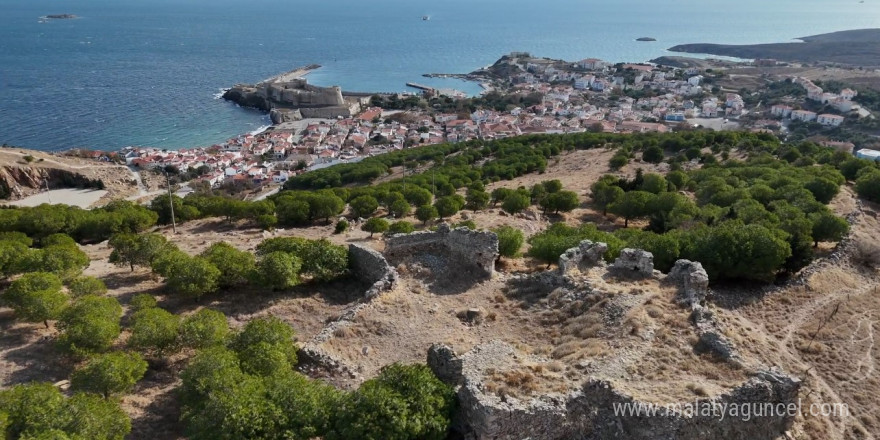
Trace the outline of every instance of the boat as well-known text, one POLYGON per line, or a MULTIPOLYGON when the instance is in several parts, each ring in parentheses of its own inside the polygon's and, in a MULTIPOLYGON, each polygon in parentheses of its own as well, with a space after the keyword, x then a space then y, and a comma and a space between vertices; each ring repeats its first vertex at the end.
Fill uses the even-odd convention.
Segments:
POLYGON ((422 16, 422 20, 424 21, 428 21, 430 18, 431 17, 427 15, 423 15, 425 16, 422 16))

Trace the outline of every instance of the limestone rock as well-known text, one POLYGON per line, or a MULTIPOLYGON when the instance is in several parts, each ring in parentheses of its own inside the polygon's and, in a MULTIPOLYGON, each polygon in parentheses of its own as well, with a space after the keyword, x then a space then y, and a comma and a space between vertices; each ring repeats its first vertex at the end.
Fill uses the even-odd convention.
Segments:
POLYGON ((560 256, 558 265, 560 274, 564 275, 575 269, 583 271, 592 267, 604 264, 602 257, 608 249, 607 244, 599 242, 595 243, 589 240, 584 240, 575 248, 568 249, 560 256))
POLYGON ((653 275, 653 255, 649 252, 637 249, 626 248, 621 251, 620 256, 616 259, 610 269, 618 275, 634 278, 646 278, 653 275))
POLYGON ((680 288, 679 295, 680 299, 685 303, 692 306, 695 304, 702 304, 708 293, 709 278, 707 273, 701 264, 702 263, 681 259, 675 263, 668 275, 668 279, 680 288))

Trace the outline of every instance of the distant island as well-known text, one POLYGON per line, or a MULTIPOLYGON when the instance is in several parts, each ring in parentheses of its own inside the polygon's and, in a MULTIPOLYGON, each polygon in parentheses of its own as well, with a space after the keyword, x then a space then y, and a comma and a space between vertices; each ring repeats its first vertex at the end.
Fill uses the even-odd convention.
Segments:
POLYGON ((637 38, 636 41, 644 42, 648 42, 657 41, 656 38, 650 37, 639 37, 641 38, 637 38))
POLYGON ((40 18, 51 19, 71 19, 78 18, 76 15, 72 14, 50 14, 40 18))
POLYGON ((796 43, 781 43, 742 45, 730 45, 702 43, 678 45, 668 49, 673 52, 698 53, 753 59, 775 59, 783 61, 803 63, 828 63, 852 66, 873 67, 880 67, 880 29, 860 29, 796 38, 802 42, 796 43))

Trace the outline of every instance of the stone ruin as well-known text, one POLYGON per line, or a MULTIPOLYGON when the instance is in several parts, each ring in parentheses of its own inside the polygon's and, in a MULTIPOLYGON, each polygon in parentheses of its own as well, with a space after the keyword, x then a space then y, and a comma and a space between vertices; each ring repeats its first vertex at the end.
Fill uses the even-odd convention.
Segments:
MULTIPOLYGON (((568 393, 548 393, 526 400, 491 392, 485 382, 489 372, 509 368, 527 356, 505 342, 493 341, 475 347, 465 354, 458 355, 448 346, 436 344, 429 349, 426 362, 438 378, 456 387, 460 406, 453 423, 456 430, 473 440, 538 439, 685 439, 728 438, 775 439, 791 425, 792 417, 756 417, 746 420, 734 417, 719 418, 715 415, 672 414, 661 416, 622 416, 614 412, 614 404, 645 404, 615 388, 613 383, 590 376, 568 393)), ((678 287, 678 301, 692 309, 691 317, 702 346, 729 362, 742 366, 739 356, 704 303, 709 293, 707 273, 699 262, 679 260, 666 278, 653 270, 653 255, 642 250, 626 249, 606 272, 620 277, 621 272, 632 278, 654 277, 678 287)), ((724 393, 698 399, 704 405, 759 404, 789 404, 797 401, 801 381, 775 368, 757 367, 746 381, 724 393)), ((572 277, 596 267, 605 267, 602 255, 607 248, 606 244, 584 241, 560 256, 560 271, 535 274, 531 278, 552 288, 577 289, 589 288, 572 277)), ((583 295, 574 294, 563 297, 577 298, 583 295)))
MULTIPOLYGON (((719 417, 713 414, 669 414, 654 416, 623 416, 615 413, 615 407, 624 404, 636 405, 645 403, 617 391, 611 383, 590 377, 579 387, 566 394, 546 394, 527 401, 508 396, 501 397, 486 390, 483 383, 486 372, 514 364, 520 354, 511 346, 499 340, 478 346, 459 357, 448 346, 436 344, 428 350, 427 363, 438 378, 457 387, 459 411, 453 421, 455 429, 466 434, 464 438, 477 440, 560 439, 605 439, 620 438, 646 440, 666 439, 670 440, 715 438, 774 439, 789 427, 792 419, 783 417, 754 417, 747 420, 735 417, 719 417)), ((719 396, 700 398, 702 404, 728 407, 733 404, 789 404, 797 401, 801 381, 775 369, 767 369, 758 372, 744 383, 719 396)))
POLYGON ((490 278, 494 273, 494 266, 499 254, 497 235, 491 232, 473 231, 465 227, 451 229, 448 224, 443 223, 438 226, 436 231, 417 232, 408 234, 397 234, 387 239, 384 255, 392 262, 415 261, 425 255, 433 255, 445 257, 448 264, 457 266, 464 271, 456 274, 457 278, 463 275, 471 274, 477 277, 490 278))
POLYGON ((627 278, 646 278, 650 277, 654 274, 653 259, 653 255, 649 252, 637 249, 626 248, 621 250, 620 256, 614 262, 610 268, 610 271, 619 276, 627 278))

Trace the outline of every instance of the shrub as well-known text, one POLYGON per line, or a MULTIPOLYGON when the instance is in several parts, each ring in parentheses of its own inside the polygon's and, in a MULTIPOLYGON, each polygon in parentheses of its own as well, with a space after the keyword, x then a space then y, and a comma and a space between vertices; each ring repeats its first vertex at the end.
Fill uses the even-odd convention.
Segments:
POLYGON ((530 196, 519 192, 515 192, 506 196, 502 204, 502 209, 509 214, 516 214, 528 208, 530 204, 530 196))
POLYGON ((143 310, 157 307, 157 303, 156 299, 152 295, 145 293, 141 293, 133 296, 129 304, 134 313, 143 310))
POLYGON ((15 385, 0 392, 0 414, 6 414, 6 429, 0 432, 10 438, 95 439, 122 440, 129 432, 131 428, 130 420, 115 401, 103 399, 96 395, 87 393, 76 393, 70 398, 65 398, 58 389, 50 383, 34 383, 15 385))
POLYGON ((121 331, 119 322, 122 315, 122 308, 115 298, 86 295, 76 300, 62 314, 59 324, 62 331, 59 341, 62 347, 78 355, 101 352, 108 350, 121 331))
POLYGON ((188 297, 197 298, 217 290, 221 274, 220 270, 204 257, 190 257, 181 253, 170 262, 166 279, 167 287, 173 292, 188 297))
POLYGON ((107 288, 103 281, 97 278, 89 276, 81 276, 71 281, 68 287, 70 294, 74 297, 79 297, 87 295, 102 295, 107 292, 107 288))
POLYGON ((498 237, 499 254, 504 257, 513 258, 517 256, 525 241, 524 234, 518 229, 508 226, 502 226, 493 230, 498 237))
POLYGON ((178 334, 180 323, 179 317, 159 308, 148 308, 136 312, 132 317, 131 334, 127 342, 130 347, 142 351, 155 353, 161 355, 176 348, 178 343, 178 334))
POLYGON ((425 223, 438 217, 439 216, 437 208, 431 205, 425 205, 419 206, 416 211, 416 218, 425 223))
POLYGON ((727 221, 714 228, 703 228, 691 232, 680 242, 685 245, 682 251, 682 258, 701 262, 712 280, 727 279, 751 279, 761 281, 771 280, 782 267, 784 262, 791 256, 792 252, 790 245, 776 233, 763 226, 755 224, 745 225, 736 221, 727 221))
POLYGON ((297 348, 295 344, 296 339, 293 329, 277 317, 270 316, 251 320, 244 327, 234 338, 231 347, 240 357, 252 352, 255 347, 266 349, 276 350, 281 353, 291 367, 297 364, 297 348))
POLYGON ((406 365, 392 364, 382 369, 379 376, 366 382, 355 392, 343 399, 339 416, 330 439, 363 438, 429 439, 440 440, 446 438, 455 402, 455 395, 453 389, 436 378, 426 365, 406 365))
POLYGON ((133 272, 136 266, 150 266, 152 262, 157 256, 171 248, 171 246, 165 238, 158 234, 142 234, 138 235, 130 234, 118 234, 111 237, 108 244, 113 250, 110 256, 109 261, 119 266, 129 266, 133 272))
POLYGON ((389 235, 400 234, 407 234, 411 233, 416 229, 412 223, 405 221, 398 221, 393 223, 389 226, 388 233, 389 235))
POLYGON ((609 246, 604 256, 607 261, 611 261, 618 256, 625 243, 613 235, 599 230, 592 224, 585 224, 577 228, 570 227, 563 223, 557 223, 529 239, 530 247, 528 255, 547 264, 549 268, 551 264, 558 262, 559 257, 568 249, 578 246, 581 241, 588 240, 595 242, 604 242, 609 246))
POLYGON ((257 273, 261 284, 274 290, 289 289, 299 284, 300 280, 299 276, 302 265, 302 260, 290 254, 280 251, 276 251, 263 256, 257 263, 257 273))
POLYGON ((369 195, 363 195, 353 199, 349 202, 353 214, 357 217, 366 218, 372 216, 378 208, 379 204, 375 198, 369 195))
POLYGON ((859 177, 856 181, 856 190, 859 196, 867 200, 874 202, 880 202, 880 171, 872 170, 859 177))
POLYGON ((218 242, 213 244, 200 255, 216 267, 221 272, 217 283, 222 287, 232 287, 238 285, 245 284, 252 275, 252 273, 255 269, 255 256, 250 252, 239 250, 230 244, 225 242, 218 242))
POLYGON ((226 317, 223 313, 215 310, 207 309, 202 309, 197 312, 184 318, 180 326, 180 340, 183 345, 188 347, 200 349, 215 346, 222 346, 228 338, 229 334, 229 329, 226 317))
POLYGON ((148 366, 141 356, 135 353, 114 352, 97 356, 89 360, 86 365, 74 371, 71 377, 71 388, 77 391, 93 392, 107 398, 111 395, 130 392, 138 380, 142 378, 148 366))
POLYGON ((334 234, 340 234, 346 232, 349 228, 349 222, 346 220, 342 219, 337 222, 334 229, 334 234))

